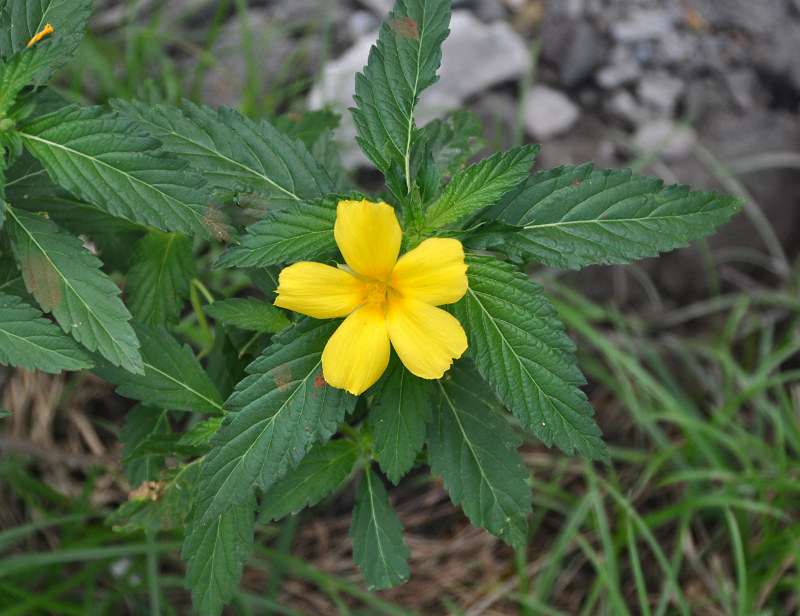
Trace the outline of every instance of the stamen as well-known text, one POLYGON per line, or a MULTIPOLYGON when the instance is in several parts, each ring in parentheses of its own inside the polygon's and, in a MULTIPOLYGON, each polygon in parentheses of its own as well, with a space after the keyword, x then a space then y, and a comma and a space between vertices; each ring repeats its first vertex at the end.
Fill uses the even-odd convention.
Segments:
POLYGON ((42 30, 34 35, 31 39, 26 46, 26 48, 36 43, 46 36, 52 33, 54 30, 51 24, 47 23, 42 30))

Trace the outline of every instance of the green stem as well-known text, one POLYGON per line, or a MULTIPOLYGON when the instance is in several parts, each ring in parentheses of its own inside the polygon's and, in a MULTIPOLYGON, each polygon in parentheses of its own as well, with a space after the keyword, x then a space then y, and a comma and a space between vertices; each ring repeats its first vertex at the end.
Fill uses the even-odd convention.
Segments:
POLYGON ((210 352, 213 347, 214 341, 214 336, 203 311, 198 291, 201 292, 208 303, 213 303, 213 297, 205 286, 198 279, 192 279, 190 286, 190 302, 200 327, 208 341, 206 345, 198 355, 198 360, 210 352))
POLYGON ((150 605, 150 616, 160 616, 160 596, 158 576, 158 562, 157 547, 155 537, 152 533, 145 533, 147 550, 146 556, 149 599, 150 605))

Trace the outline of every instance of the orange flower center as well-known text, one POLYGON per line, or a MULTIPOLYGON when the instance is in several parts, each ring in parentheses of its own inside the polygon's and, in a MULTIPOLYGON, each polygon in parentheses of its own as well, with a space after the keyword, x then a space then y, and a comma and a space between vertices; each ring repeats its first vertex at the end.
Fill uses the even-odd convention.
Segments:
POLYGON ((383 282, 366 283, 366 296, 364 302, 366 304, 374 304, 385 317, 386 310, 386 300, 387 284, 383 282))

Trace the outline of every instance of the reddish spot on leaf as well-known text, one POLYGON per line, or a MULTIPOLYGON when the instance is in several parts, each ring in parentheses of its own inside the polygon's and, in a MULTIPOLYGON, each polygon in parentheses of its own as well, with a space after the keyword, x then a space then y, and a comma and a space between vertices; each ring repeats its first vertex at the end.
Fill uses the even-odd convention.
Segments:
POLYGON ((576 186, 580 185, 579 184, 579 180, 576 178, 574 179, 573 180, 573 184, 576 186))
POLYGON ((291 387, 292 376, 291 371, 285 364, 276 368, 273 375, 273 379, 277 387, 278 391, 283 392, 287 391, 291 387))
POLYGON ((321 369, 316 376, 313 383, 316 388, 321 389, 327 384, 321 369))
POLYGON ((296 123, 300 122, 302 118, 302 114, 295 112, 291 112, 287 113, 287 118, 296 123))
POLYGON ((391 29, 398 37, 411 39, 419 41, 418 23, 414 20, 408 17, 400 16, 393 16, 391 23, 391 29))
POLYGON ((230 237, 229 230, 219 206, 219 203, 215 201, 210 204, 204 213, 203 219, 203 223, 206 228, 210 230, 216 239, 222 241, 229 241, 230 237))
POLYGON ((27 288, 40 304, 43 310, 48 312, 59 306, 63 300, 61 282, 57 272, 51 261, 44 255, 40 253, 32 253, 21 258, 21 272, 27 288))

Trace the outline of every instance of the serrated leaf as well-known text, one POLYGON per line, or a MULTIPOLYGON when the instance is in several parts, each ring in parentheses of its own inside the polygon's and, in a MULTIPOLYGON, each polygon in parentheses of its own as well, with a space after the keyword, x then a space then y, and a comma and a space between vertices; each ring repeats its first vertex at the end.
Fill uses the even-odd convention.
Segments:
POLYGON ((17 366, 33 371, 38 369, 47 372, 58 373, 64 370, 77 370, 90 367, 92 362, 89 356, 81 350, 75 340, 65 334, 54 324, 43 317, 41 312, 14 296, 0 293, 0 363, 17 366))
POLYGON ((211 439, 221 425, 223 420, 223 416, 215 416, 200 422, 182 434, 177 444, 182 447, 196 447, 206 445, 211 439))
POLYGON ((0 116, 5 117, 6 113, 16 100, 18 95, 23 88, 30 85, 41 85, 44 71, 53 65, 64 61, 64 57, 69 55, 77 44, 77 39, 60 37, 43 41, 27 49, 21 49, 0 65, 0 116))
POLYGON ((322 136, 336 129, 340 122, 340 117, 331 111, 323 110, 314 110, 301 113, 290 113, 279 115, 268 113, 265 119, 279 131, 294 139, 300 140, 310 151, 322 136))
POLYGON ((120 433, 119 439, 122 444, 121 457, 121 463, 128 483, 134 488, 146 481, 154 481, 158 479, 159 473, 165 462, 165 457, 152 455, 133 459, 128 459, 131 453, 148 437, 152 435, 163 435, 171 433, 166 411, 139 404, 135 406, 126 413, 123 427, 120 433))
POLYGON ((244 193, 269 197, 273 206, 277 208, 303 200, 317 199, 333 191, 333 184, 326 172, 310 155, 305 145, 278 131, 266 121, 257 123, 223 106, 218 112, 183 101, 181 108, 164 105, 149 107, 137 101, 129 102, 115 100, 112 104, 115 109, 140 121, 146 130, 161 140, 169 151, 190 162, 193 168, 207 179, 210 185, 227 194, 244 193))
POLYGON ((480 119, 474 111, 466 110, 455 113, 449 118, 445 120, 434 119, 423 127, 430 149, 442 175, 452 177, 465 165, 468 159, 485 147, 486 142, 481 139, 483 128, 480 119))
MULTIPOLYGON (((357 108, 351 110, 358 134, 357 141, 365 155, 385 174, 394 164, 407 171, 412 143, 420 138, 420 131, 415 127, 414 108, 421 92, 437 80, 436 72, 441 62, 441 45, 449 32, 450 4, 449 0, 398 0, 393 11, 382 25, 377 43, 371 50, 365 71, 356 75, 355 100, 357 108)), ((413 186, 412 178, 406 178, 408 187, 413 186)))
POLYGON ((186 161, 174 157, 159 149, 159 142, 139 129, 137 122, 131 119, 103 114, 102 107, 84 108, 69 106, 21 125, 17 133, 30 152, 39 159, 52 177, 72 193, 114 215, 168 232, 177 231, 193 232, 207 238, 228 239, 229 231, 225 216, 219 207, 201 187, 206 182, 188 168, 186 161))
POLYGON ((438 411, 429 431, 429 459, 433 472, 440 475, 453 503, 460 505, 473 524, 484 528, 516 549, 524 548, 527 540, 527 526, 526 515, 531 512, 530 489, 526 482, 528 473, 516 448, 521 444, 521 440, 494 408, 496 403, 493 393, 465 362, 459 362, 450 369, 445 378, 436 382, 441 396, 438 411))
POLYGON ((193 604, 200 616, 219 616, 224 605, 230 602, 234 588, 240 580, 244 562, 254 539, 254 499, 250 498, 242 504, 232 506, 224 513, 207 524, 202 526, 192 522, 187 527, 181 558, 187 560, 186 588, 191 590, 193 604))
POLYGON ((379 479, 368 466, 364 471, 355 499, 351 526, 349 535, 353 540, 353 557, 355 564, 359 566, 369 590, 394 587, 407 581, 409 574, 408 562, 410 553, 402 537, 403 526, 389 502, 386 490, 379 479))
POLYGON ((534 259, 548 266, 575 269, 592 264, 613 264, 626 263, 686 245, 690 241, 713 233, 716 227, 728 221, 741 205, 740 199, 710 191, 691 192, 690 187, 677 185, 663 186, 663 180, 645 176, 634 176, 629 169, 592 171, 591 163, 580 167, 564 167, 538 173, 512 193, 503 198, 485 216, 486 220, 496 219, 520 227, 519 232, 508 237, 498 249, 523 259, 534 259))
POLYGON ((205 459, 196 496, 198 524, 207 524, 233 504, 240 503, 251 496, 256 488, 265 493, 272 484, 294 468, 316 442, 325 442, 336 432, 346 413, 354 408, 357 397, 327 385, 322 374, 321 357, 325 345, 339 322, 303 319, 296 325, 275 336, 271 345, 247 369, 249 376, 239 383, 225 405, 230 411, 211 443, 217 446, 205 459))
POLYGON ((51 221, 16 209, 9 209, 7 213, 7 226, 15 256, 27 287, 44 311, 51 312, 63 329, 91 351, 97 351, 113 364, 131 372, 141 374, 143 370, 142 359, 138 349, 139 343, 130 324, 131 315, 119 298, 119 288, 99 269, 102 263, 85 248, 78 239, 63 231, 51 221))
POLYGON ((182 307, 189 294, 189 285, 196 272, 191 242, 186 235, 178 233, 165 233, 154 231, 139 240, 128 272, 125 287, 129 309, 137 320, 151 329, 160 324, 168 328, 178 323, 182 307))
POLYGON ((227 267, 264 267, 281 263, 314 259, 337 248, 333 233, 337 209, 336 204, 338 200, 329 198, 307 203, 300 203, 290 209, 270 212, 265 219, 250 226, 240 245, 231 246, 215 263, 214 268, 227 267))
POLYGON ((607 461, 608 454, 586 396, 578 387, 585 382, 572 353, 574 348, 553 308, 540 287, 511 265, 486 256, 467 255, 469 287, 463 299, 452 306, 453 313, 464 326, 472 356, 478 371, 489 383, 525 429, 531 432, 547 446, 554 444, 567 454, 578 451, 587 457, 607 461))
POLYGON ((338 488, 350 475, 357 460, 360 447, 357 442, 342 440, 335 440, 312 448, 295 469, 271 486, 263 496, 259 519, 259 523, 267 523, 316 504, 323 498, 338 488))
POLYGON ((431 382, 415 376, 409 372, 394 354, 386 371, 379 382, 374 387, 374 396, 369 413, 369 421, 372 428, 376 458, 382 470, 394 484, 412 467, 417 453, 423 448, 426 434, 426 423, 431 416, 433 390, 431 382))
POLYGON ((92 8, 92 0, 6 0, 0 4, 0 55, 7 57, 15 52, 25 48, 34 35, 43 30, 46 24, 50 23, 54 30, 52 36, 75 35, 82 36, 92 8))
POLYGON ((494 202, 527 178, 540 146, 522 146, 503 153, 499 152, 471 166, 454 176, 440 196, 428 208, 425 218, 425 227, 431 231, 464 218, 476 210, 494 202))
POLYGON ((204 311, 215 320, 250 331, 266 333, 277 333, 289 325, 289 321, 284 312, 268 302, 254 298, 232 298, 232 299, 217 301, 204 307, 204 311))
POLYGON ((51 219, 59 225, 76 234, 83 234, 91 236, 98 233, 117 233, 144 229, 141 225, 109 214, 104 211, 77 198, 54 182, 38 160, 26 151, 22 153, 7 170, 6 198, 13 206, 34 213, 46 211, 51 219))
POLYGON ((106 365, 97 366, 93 371, 103 378, 119 386, 115 389, 119 395, 141 401, 147 405, 166 409, 218 414, 223 413, 221 396, 188 345, 181 346, 161 325, 152 331, 140 324, 133 322, 141 347, 144 369, 143 374, 132 375, 118 368, 106 365))

